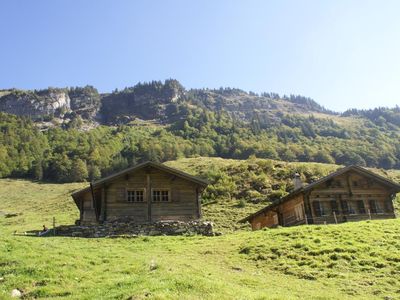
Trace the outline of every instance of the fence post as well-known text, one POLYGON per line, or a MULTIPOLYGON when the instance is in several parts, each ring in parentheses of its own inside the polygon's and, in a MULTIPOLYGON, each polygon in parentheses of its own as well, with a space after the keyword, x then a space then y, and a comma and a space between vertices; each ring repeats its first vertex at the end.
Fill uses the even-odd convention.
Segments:
POLYGON ((56 222, 55 217, 53 217, 53 236, 57 235, 56 234, 56 230, 55 228, 56 222))
POLYGON ((371 216, 370 209, 368 209, 369 220, 370 219, 371 221, 371 216))
POLYGON ((336 218, 336 213, 334 210, 333 213, 334 219, 336 224, 338 224, 337 217, 336 218))

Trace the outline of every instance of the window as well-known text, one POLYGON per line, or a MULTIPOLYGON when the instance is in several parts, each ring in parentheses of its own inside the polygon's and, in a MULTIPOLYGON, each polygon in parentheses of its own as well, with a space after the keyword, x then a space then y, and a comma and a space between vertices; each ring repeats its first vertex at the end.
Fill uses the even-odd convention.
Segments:
POLYGON ((340 180, 336 180, 335 185, 336 183, 336 187, 342 187, 342 182, 340 180))
POLYGON ((365 214, 366 212, 364 202, 363 200, 358 200, 357 202, 358 212, 361 214, 365 214))
POLYGON ((392 203, 391 200, 386 200, 385 202, 384 200, 384 205, 385 211, 390 213, 391 212, 393 211, 392 207, 392 203))
POLYGON ((383 211, 381 207, 379 202, 375 200, 369 200, 369 202, 370 212, 375 214, 378 213, 383 213, 383 211))
POLYGON ((354 201, 348 201, 347 204, 348 208, 348 212, 351 216, 352 215, 356 214, 355 205, 354 201))
POLYGON ((144 191, 143 189, 141 190, 127 190, 127 201, 130 202, 144 202, 145 200, 144 195, 144 191))
POLYGON ((356 187, 358 186, 358 181, 353 181, 353 186, 356 187))
POLYGON ((330 201, 314 201, 313 204, 314 211, 316 216, 318 217, 325 216, 329 215, 331 212, 331 208, 329 202, 330 201))
POLYGON ((169 194, 169 190, 153 190, 152 195, 152 201, 155 202, 169 202, 170 200, 169 194))
POLYGON ((343 214, 347 214, 349 213, 349 209, 347 201, 343 200, 339 201, 341 202, 341 205, 343 214))
POLYGON ((338 206, 336 200, 331 200, 330 203, 331 208, 332 212, 333 215, 333 213, 337 214, 339 213, 338 208, 338 206))
POLYGON ((304 217, 303 212, 303 206, 300 202, 300 204, 297 204, 294 208, 295 216, 296 220, 303 220, 304 217))
POLYGON ((313 204, 314 211, 317 217, 318 217, 322 216, 323 212, 322 213, 322 208, 320 204, 320 201, 314 201, 313 204))
POLYGON ((273 222, 274 224, 278 224, 279 223, 278 219, 278 215, 276 214, 274 214, 273 217, 273 222))

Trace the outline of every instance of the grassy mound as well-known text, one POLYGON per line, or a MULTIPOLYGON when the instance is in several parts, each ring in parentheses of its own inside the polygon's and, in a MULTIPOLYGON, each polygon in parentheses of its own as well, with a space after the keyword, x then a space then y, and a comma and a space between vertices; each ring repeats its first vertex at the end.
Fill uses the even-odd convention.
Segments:
POLYGON ((359 295, 361 290, 377 296, 390 294, 400 298, 400 284, 396 278, 400 278, 400 220, 387 220, 378 222, 372 221, 324 226, 303 226, 291 228, 284 228, 277 230, 266 230, 246 237, 239 249, 238 253, 254 263, 258 268, 266 270, 273 269, 300 279, 324 281, 328 283, 336 282, 339 290, 349 295, 359 295))

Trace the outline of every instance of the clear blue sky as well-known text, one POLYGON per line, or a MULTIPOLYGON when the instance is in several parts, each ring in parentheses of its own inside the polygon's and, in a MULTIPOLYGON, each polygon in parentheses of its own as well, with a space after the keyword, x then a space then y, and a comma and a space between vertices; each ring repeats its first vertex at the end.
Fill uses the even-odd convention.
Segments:
POLYGON ((282 94, 299 94, 311 97, 328 108, 340 111, 353 107, 368 108, 379 106, 392 106, 400 104, 400 1, 302 0, 251 1, 215 0, 182 1, 166 0, 152 1, 90 0, 78 1, 56 0, 38 1, 2 0, 0 4, 0 88, 15 87, 25 89, 72 86, 93 85, 102 92, 133 85, 140 81, 160 80, 175 78, 188 88, 231 86, 257 92, 270 91, 282 94))

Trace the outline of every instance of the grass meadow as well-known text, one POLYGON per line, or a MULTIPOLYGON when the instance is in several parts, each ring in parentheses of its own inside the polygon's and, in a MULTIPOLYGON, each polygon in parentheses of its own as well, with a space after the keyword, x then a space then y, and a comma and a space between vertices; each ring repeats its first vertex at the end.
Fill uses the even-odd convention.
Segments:
MULTIPOLYGON (((0 299, 9 299, 14 288, 21 290, 25 299, 252 299, 400 299, 400 220, 367 221, 337 225, 309 226, 260 230, 254 233, 245 228, 214 237, 190 236, 167 237, 105 238, 32 237, 23 235, 25 231, 41 229, 42 224, 50 226, 55 216, 57 224, 72 224, 78 217, 78 211, 70 197, 71 192, 84 186, 84 183, 64 184, 46 184, 21 180, 1 179, 0 184, 0 299)), ((233 204, 216 203, 205 207, 205 219, 210 216, 217 223, 223 223, 225 213, 229 211, 231 219, 244 213, 237 213, 241 208, 252 212, 257 207, 240 208, 233 204)))

